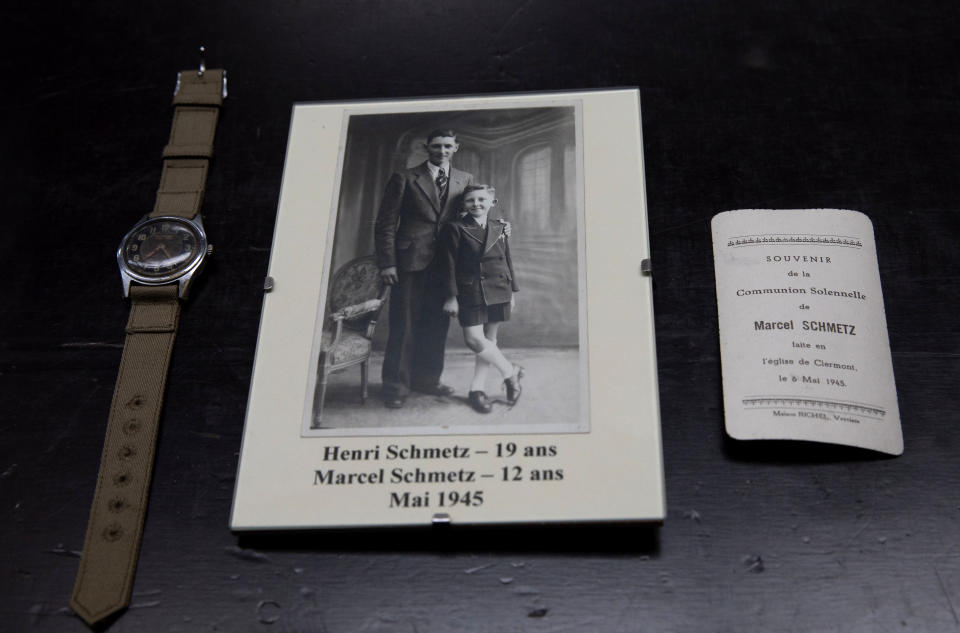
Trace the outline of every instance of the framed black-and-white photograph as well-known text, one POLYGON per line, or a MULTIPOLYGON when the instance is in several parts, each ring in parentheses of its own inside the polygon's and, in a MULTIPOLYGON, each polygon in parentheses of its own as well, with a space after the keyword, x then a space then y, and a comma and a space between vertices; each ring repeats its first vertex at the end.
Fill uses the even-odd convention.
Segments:
POLYGON ((294 108, 269 273, 272 284, 265 297, 231 523, 238 530, 342 526, 545 521, 661 520, 664 508, 651 286, 643 264, 649 257, 638 94, 635 89, 371 102, 299 104, 294 108))
POLYGON ((589 429, 584 301, 582 161, 579 99, 544 99, 539 103, 503 109, 496 101, 466 104, 455 110, 396 104, 345 109, 336 198, 329 212, 333 229, 328 236, 310 369, 311 379, 303 424, 305 436, 581 432, 589 429), (465 191, 478 192, 491 200, 481 224, 464 209, 465 191), (459 279, 458 317, 443 314, 443 304, 459 279), (521 397, 511 398, 504 383, 518 371, 521 397), (384 281, 381 270, 395 267, 397 279, 384 281), (443 187, 436 185, 439 169, 445 170, 443 187))

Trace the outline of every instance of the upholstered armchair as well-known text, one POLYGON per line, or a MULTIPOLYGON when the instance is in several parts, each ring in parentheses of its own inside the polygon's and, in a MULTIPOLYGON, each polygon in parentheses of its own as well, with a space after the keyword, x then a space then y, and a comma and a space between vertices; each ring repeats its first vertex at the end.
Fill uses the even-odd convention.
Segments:
POLYGON ((368 396, 368 369, 374 331, 379 314, 385 301, 388 289, 381 281, 375 257, 367 256, 355 259, 343 265, 334 275, 328 294, 328 309, 323 328, 318 367, 318 378, 315 394, 315 411, 312 425, 317 428, 321 421, 329 374, 360 364, 361 378, 361 402, 365 403, 368 396))

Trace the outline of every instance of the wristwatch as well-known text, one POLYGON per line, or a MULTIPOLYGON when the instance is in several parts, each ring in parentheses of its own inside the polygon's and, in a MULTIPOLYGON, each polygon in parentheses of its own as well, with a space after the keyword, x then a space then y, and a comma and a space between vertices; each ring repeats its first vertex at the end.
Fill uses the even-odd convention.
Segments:
POLYGON ((160 413, 172 348, 178 325, 181 301, 187 297, 191 282, 212 250, 207 239, 200 212, 220 107, 226 95, 226 71, 205 68, 202 62, 200 68, 179 73, 173 100, 174 112, 170 138, 163 152, 163 169, 154 208, 125 235, 117 252, 124 296, 132 301, 120 367, 108 419, 98 477, 71 606, 91 626, 129 605, 147 503, 160 413))

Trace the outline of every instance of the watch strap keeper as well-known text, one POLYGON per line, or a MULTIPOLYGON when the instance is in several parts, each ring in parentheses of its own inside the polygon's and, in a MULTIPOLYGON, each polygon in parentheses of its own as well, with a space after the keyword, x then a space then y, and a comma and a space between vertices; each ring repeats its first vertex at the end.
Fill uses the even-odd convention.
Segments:
POLYGON ((183 159, 164 159, 161 178, 153 211, 149 215, 150 217, 175 216, 190 219, 195 217, 199 212, 203 201, 209 163, 209 159, 191 158, 183 159))
POLYGON ((177 106, 174 115, 170 138, 163 151, 163 158, 190 157, 204 157, 209 158, 213 153, 213 144, 219 110, 218 106, 177 106))

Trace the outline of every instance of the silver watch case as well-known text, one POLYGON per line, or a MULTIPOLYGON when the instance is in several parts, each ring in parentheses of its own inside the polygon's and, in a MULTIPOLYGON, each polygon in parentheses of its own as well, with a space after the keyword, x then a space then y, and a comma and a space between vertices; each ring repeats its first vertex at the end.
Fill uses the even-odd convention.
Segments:
POLYGON ((201 216, 199 214, 191 219, 174 216, 160 216, 154 217, 144 216, 123 238, 117 251, 117 261, 120 271, 124 297, 128 297, 131 283, 152 286, 166 285, 175 281, 178 283, 178 296, 182 299, 186 298, 194 275, 201 271, 207 258, 212 252, 213 248, 209 243, 203 225, 201 216), (158 225, 162 227, 164 223, 175 224, 181 229, 186 229, 196 241, 196 246, 192 248, 189 258, 165 270, 148 274, 135 270, 135 266, 128 260, 128 251, 126 247, 141 232, 146 228, 158 225))

